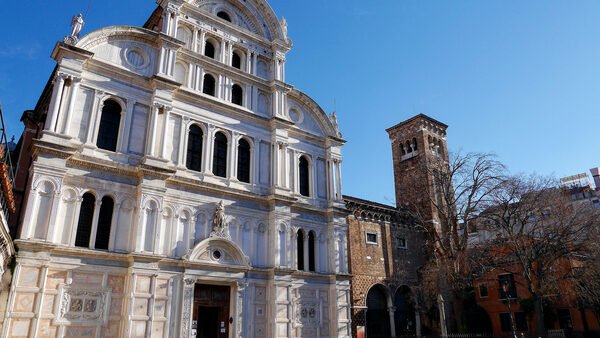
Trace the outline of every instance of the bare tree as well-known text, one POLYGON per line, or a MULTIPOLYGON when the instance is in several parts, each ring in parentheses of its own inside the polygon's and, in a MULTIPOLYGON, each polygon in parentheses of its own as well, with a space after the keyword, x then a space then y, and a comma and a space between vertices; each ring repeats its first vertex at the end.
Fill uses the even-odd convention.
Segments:
POLYGON ((600 323, 600 241, 600 227, 596 227, 590 230, 589 236, 592 240, 589 243, 588 251, 586 255, 581 257, 573 274, 575 287, 574 292, 582 308, 592 308, 597 319, 600 323))
POLYGON ((505 180, 506 167, 496 159, 495 155, 483 153, 474 153, 462 154, 453 154, 447 159, 442 156, 431 158, 418 169, 422 171, 420 177, 426 177, 426 182, 416 182, 409 192, 415 203, 406 206, 413 212, 416 220, 427 234, 429 248, 432 255, 429 266, 424 269, 430 276, 423 278, 430 281, 426 290, 430 299, 439 299, 440 294, 445 301, 445 315, 451 331, 456 331, 455 325, 462 326, 460 293, 463 288, 469 286, 469 273, 466 254, 469 244, 469 231, 478 215, 489 205, 491 199, 505 180), (433 286, 431 279, 439 281, 433 286))
POLYGON ((488 239, 477 244, 470 252, 471 261, 480 273, 485 274, 494 271, 499 271, 519 274, 533 302, 533 311, 537 324, 536 331, 539 336, 544 336, 544 323, 543 300, 559 295, 571 279, 573 262, 579 262, 580 258, 589 254, 590 231, 596 227, 598 216, 597 210, 592 207, 591 203, 573 202, 569 191, 559 187, 553 179, 536 176, 516 176, 504 181, 502 185, 492 193, 488 208, 480 214, 478 222, 482 232, 487 232, 488 239))

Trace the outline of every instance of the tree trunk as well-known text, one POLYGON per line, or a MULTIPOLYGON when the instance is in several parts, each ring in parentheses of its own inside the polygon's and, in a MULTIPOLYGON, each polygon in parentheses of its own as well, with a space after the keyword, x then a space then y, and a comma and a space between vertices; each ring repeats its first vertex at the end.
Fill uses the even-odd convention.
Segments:
POLYGON ((542 298, 535 294, 533 295, 534 303, 534 315, 536 319, 536 333, 538 337, 544 337, 545 335, 545 325, 543 309, 543 305, 542 298))

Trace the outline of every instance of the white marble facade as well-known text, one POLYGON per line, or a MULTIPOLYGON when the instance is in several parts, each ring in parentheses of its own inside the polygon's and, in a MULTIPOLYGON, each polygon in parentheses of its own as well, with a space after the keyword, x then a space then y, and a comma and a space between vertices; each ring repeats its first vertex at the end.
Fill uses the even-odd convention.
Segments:
POLYGON ((47 112, 44 131, 34 147, 25 216, 17 243, 19 251, 2 337, 192 337, 194 284, 229 285, 231 322, 226 337, 350 337, 350 290, 348 273, 346 213, 341 195, 341 137, 336 125, 312 99, 285 82, 285 56, 291 47, 285 20, 280 21, 265 0, 162 0, 144 28, 121 26, 92 31, 73 45, 58 43, 52 55, 58 65, 37 107, 47 112), (105 108, 111 104, 118 112, 117 124, 113 124, 114 150, 99 145, 106 133, 105 108), (225 232, 215 233, 215 209, 223 201, 225 232), (201 148, 190 148, 191 127, 201 131, 201 148), (207 73, 214 78, 214 94, 205 88, 207 73), (249 146, 249 159, 240 156, 242 140, 249 146), (80 230, 86 216, 91 220, 88 232, 80 230), (190 155, 202 163, 190 171, 190 155), (214 47, 214 54, 207 51, 207 42, 214 47), (240 180, 242 169, 248 177, 240 180), (84 205, 93 206, 87 214, 84 205))

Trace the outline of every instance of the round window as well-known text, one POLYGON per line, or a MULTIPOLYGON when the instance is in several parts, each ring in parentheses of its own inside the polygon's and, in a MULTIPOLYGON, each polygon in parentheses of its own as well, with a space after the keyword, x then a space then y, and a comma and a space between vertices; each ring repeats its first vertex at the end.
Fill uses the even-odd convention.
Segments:
POLYGON ((131 49, 126 52, 126 61, 132 66, 138 68, 145 66, 146 62, 146 60, 143 54, 143 52, 137 49, 131 49))
POLYGON ((212 254, 214 260, 218 260, 222 257, 222 253, 218 250, 214 250, 212 254))

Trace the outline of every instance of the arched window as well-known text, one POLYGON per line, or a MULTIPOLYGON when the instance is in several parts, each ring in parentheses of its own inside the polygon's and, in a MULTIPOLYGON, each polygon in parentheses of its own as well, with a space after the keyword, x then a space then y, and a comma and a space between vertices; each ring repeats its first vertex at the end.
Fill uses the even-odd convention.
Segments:
POLYGON ((90 193, 85 193, 83 197, 81 204, 78 222, 75 242, 75 246, 80 247, 89 248, 91 231, 96 200, 95 199, 94 195, 90 193))
POLYGON ((205 44, 204 55, 210 58, 215 58, 215 51, 216 51, 215 47, 213 43, 209 41, 206 41, 205 44))
POLYGON ((116 151, 118 137, 121 117, 121 106, 115 101, 110 99, 105 101, 103 105, 101 119, 98 133, 97 144, 96 142, 98 148, 112 151, 116 151))
POLYGON ((213 169, 213 174, 220 177, 226 177, 227 169, 227 150, 228 142, 226 136, 221 132, 217 132, 214 139, 213 169))
POLYGON ((304 270, 305 266, 304 261, 304 244, 305 238, 303 229, 299 229, 297 233, 297 269, 300 270, 304 270))
POLYGON ((215 96, 215 92, 216 84, 215 78, 211 75, 207 73, 204 77, 203 84, 203 93, 208 95, 215 96))
POLYGON ((299 181, 300 193, 301 195, 309 197, 310 195, 310 190, 309 167, 309 163, 305 156, 301 156, 299 162, 299 181))
POLYGON ((248 141, 244 139, 240 139, 238 146, 238 155, 237 176, 238 180, 242 182, 250 183, 250 176, 251 154, 251 149, 250 145, 248 141))
POLYGON ((232 59, 232 67, 239 69, 241 69, 242 61, 242 59, 238 52, 233 52, 232 59))
POLYGON ((203 137, 203 132, 201 128, 196 125, 192 125, 189 131, 187 151, 186 165, 188 169, 199 172, 202 171, 202 159, 203 137))
POLYGON ((217 13, 217 15, 218 17, 229 22, 231 22, 231 18, 229 14, 223 11, 221 11, 217 13))
POLYGON ((96 235, 95 248, 102 250, 108 250, 110 237, 112 218, 113 217, 114 201, 111 197, 105 196, 102 200, 102 202, 99 213, 98 223, 96 235))
POLYGON ((236 84, 235 83, 232 87, 232 103, 239 105, 243 105, 243 91, 242 87, 236 84))
POLYGON ((309 271, 313 272, 316 271, 316 266, 315 262, 316 256, 315 257, 316 236, 314 231, 310 231, 308 237, 308 259, 309 271))
POLYGON ((418 147, 416 138, 413 138, 413 145, 414 151, 418 151, 418 147))

